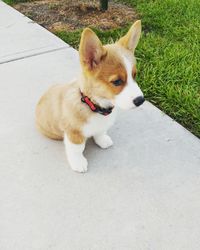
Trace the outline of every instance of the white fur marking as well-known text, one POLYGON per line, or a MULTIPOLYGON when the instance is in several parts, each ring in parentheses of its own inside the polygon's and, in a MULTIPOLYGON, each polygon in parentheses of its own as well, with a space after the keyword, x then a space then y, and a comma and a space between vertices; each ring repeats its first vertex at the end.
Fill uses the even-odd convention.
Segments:
POLYGON ((103 134, 102 134, 94 136, 94 140, 97 145, 102 148, 105 149, 113 145, 113 143, 110 137, 105 133, 103 134))
POLYGON ((124 56, 122 56, 127 73, 127 84, 120 94, 116 96, 115 102, 116 100, 116 105, 123 109, 130 109, 136 106, 134 104, 133 101, 134 99, 139 96, 143 96, 143 94, 141 90, 132 76, 132 70, 133 64, 124 56))
POLYGON ((75 171, 82 173, 87 171, 87 166, 88 164, 86 159, 83 155, 83 153, 85 146, 85 142, 81 144, 75 144, 71 142, 68 138, 66 134, 64 135, 64 139, 65 149, 66 153, 70 167, 75 171))
POLYGON ((93 136, 101 134, 107 131, 113 124, 115 120, 116 114, 116 108, 114 108, 112 112, 112 113, 107 116, 102 115, 97 113, 91 116, 91 117, 88 121, 84 126, 82 130, 84 136, 88 138, 93 136))

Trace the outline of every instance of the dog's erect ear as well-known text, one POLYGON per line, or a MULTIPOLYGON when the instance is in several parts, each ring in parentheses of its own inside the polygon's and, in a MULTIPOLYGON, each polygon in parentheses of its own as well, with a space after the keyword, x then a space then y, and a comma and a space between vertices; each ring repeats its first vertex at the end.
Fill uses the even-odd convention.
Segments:
POLYGON ((140 38, 141 32, 141 21, 139 20, 137 21, 132 25, 127 34, 120 39, 119 40, 117 43, 118 43, 127 49, 131 50, 135 50, 135 48, 136 48, 140 38))
POLYGON ((93 69, 98 66, 98 65, 103 57, 106 53, 106 51, 101 42, 97 36, 91 29, 87 28, 82 32, 80 45, 79 50, 80 59, 82 64, 88 67, 89 70, 93 69))

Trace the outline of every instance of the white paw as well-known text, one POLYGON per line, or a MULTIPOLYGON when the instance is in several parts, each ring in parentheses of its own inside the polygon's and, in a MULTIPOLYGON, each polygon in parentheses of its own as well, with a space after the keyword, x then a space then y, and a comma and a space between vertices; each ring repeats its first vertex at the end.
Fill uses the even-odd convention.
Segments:
POLYGON ((95 143, 100 147, 104 149, 105 149, 113 145, 113 142, 111 138, 107 135, 102 135, 100 136, 95 136, 94 139, 95 143))
POLYGON ((71 157, 68 159, 70 166, 72 169, 73 170, 80 173, 84 173, 87 172, 87 168, 88 164, 87 159, 82 155, 80 156, 76 155, 76 157, 71 157))

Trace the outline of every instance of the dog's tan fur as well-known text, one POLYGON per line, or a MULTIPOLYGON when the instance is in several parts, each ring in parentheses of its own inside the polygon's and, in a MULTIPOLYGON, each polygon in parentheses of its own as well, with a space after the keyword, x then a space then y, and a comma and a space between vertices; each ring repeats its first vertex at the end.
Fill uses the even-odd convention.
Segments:
POLYGON ((86 105, 81 104, 80 90, 77 82, 74 82, 70 84, 60 85, 54 86, 48 90, 40 100, 37 106, 36 111, 36 123, 39 130, 45 135, 53 139, 62 140, 65 132, 66 132, 72 142, 78 144, 82 143, 84 139, 80 129, 90 116, 93 115, 86 105))
MULTIPOLYGON (((69 84, 52 86, 42 97, 36 108, 36 120, 37 128, 47 137, 58 140, 62 140, 65 132, 66 133, 70 141, 75 144, 81 144, 85 139, 82 133, 82 128, 87 122, 90 117, 95 114, 85 105, 81 101, 81 97, 80 90, 94 101, 93 97, 97 97, 109 99, 113 99, 122 90, 126 84, 127 73, 120 57, 116 52, 116 50, 122 50, 126 47, 126 53, 130 53, 130 57, 133 56, 131 52, 127 52, 127 48, 131 45, 129 44, 131 33, 130 31, 115 44, 103 46, 100 41, 94 33, 94 32, 89 29, 85 29, 82 34, 79 52, 82 69, 82 78, 69 84), (125 83, 121 86, 116 87, 111 83, 119 78, 125 83), (91 59, 91 54, 95 56, 91 59)), ((135 75, 136 69, 134 65, 133 71, 133 75, 135 75)), ((138 24, 134 23, 130 30, 134 28, 133 26, 138 24)))

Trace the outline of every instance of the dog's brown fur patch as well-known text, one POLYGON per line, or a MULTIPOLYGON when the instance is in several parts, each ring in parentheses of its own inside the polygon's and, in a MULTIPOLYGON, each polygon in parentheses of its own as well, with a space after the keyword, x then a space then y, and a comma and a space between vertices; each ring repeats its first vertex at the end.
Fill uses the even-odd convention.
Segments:
POLYGON ((125 67, 124 67, 122 58, 116 53, 117 48, 113 45, 111 45, 105 47, 107 52, 106 56, 104 57, 99 66, 96 73, 96 78, 100 80, 106 87, 107 92, 113 97, 118 94, 122 91, 126 84, 127 78, 127 73, 125 67), (113 81, 118 79, 120 79, 124 82, 119 86, 114 86, 113 81))
POLYGON ((137 72, 136 65, 134 65, 132 71, 132 76, 135 80, 137 72))
POLYGON ((71 142, 78 144, 82 143, 84 141, 84 137, 81 132, 82 125, 86 123, 88 119, 93 114, 86 106, 81 103, 81 99, 80 90, 77 82, 74 82, 70 84, 61 85, 57 85, 50 88, 41 98, 36 108, 36 123, 39 130, 45 135, 50 138, 55 139, 62 140, 65 132, 69 138, 71 142))

